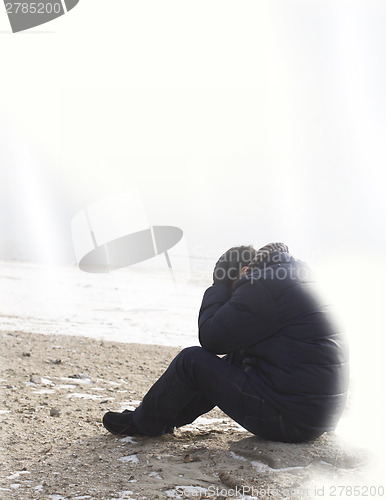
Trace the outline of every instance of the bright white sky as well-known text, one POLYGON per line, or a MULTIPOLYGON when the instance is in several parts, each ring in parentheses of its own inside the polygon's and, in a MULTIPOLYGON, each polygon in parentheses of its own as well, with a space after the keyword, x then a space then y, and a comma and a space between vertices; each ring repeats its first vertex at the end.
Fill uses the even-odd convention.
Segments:
POLYGON ((11 34, 6 14, 0 14, 0 37, 2 68, 0 102, 1 229, 0 244, 3 256, 39 256, 43 259, 64 258, 71 254, 70 220, 83 206, 134 187, 140 189, 151 224, 177 225, 183 229, 191 255, 213 254, 235 244, 250 243, 260 246, 274 240, 286 241, 295 254, 327 258, 344 249, 354 256, 383 254, 386 241, 382 223, 385 215, 383 177, 386 104, 385 91, 386 3, 379 1, 251 1, 143 2, 82 0, 75 9, 59 19, 24 33, 11 34))

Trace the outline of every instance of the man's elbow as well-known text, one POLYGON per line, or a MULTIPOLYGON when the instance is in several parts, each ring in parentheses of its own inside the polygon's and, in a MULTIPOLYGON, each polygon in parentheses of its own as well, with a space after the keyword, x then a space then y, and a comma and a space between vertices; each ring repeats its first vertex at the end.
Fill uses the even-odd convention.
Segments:
POLYGON ((203 327, 199 329, 199 341, 202 347, 207 351, 214 354, 224 354, 224 347, 217 337, 213 331, 208 331, 203 327))
POLYGON ((211 336, 205 333, 200 329, 199 332, 199 341, 202 347, 207 351, 211 353, 218 354, 218 347, 211 337, 211 336))

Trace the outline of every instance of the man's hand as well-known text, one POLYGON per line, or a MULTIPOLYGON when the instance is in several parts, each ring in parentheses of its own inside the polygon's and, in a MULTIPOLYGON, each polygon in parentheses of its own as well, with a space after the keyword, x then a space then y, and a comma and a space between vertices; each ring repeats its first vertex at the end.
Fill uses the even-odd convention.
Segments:
POLYGON ((235 281, 239 278, 241 269, 238 269, 241 267, 239 262, 237 260, 233 259, 229 252, 224 253, 217 262, 214 269, 213 276, 213 284, 222 284, 228 287, 228 288, 232 288, 235 281))

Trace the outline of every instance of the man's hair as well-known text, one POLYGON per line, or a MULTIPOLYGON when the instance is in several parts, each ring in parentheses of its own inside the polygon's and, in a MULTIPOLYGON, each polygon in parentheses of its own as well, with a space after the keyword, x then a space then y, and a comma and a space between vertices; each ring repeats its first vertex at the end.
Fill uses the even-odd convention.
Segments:
POLYGON ((247 267, 246 275, 247 274, 251 273, 254 268, 262 262, 269 262, 271 253, 277 251, 284 252, 288 252, 288 246, 280 242, 274 242, 266 245, 258 250, 257 250, 251 245, 245 245, 232 247, 223 254, 217 262, 215 268, 216 270, 218 262, 225 261, 231 263, 231 267, 228 271, 232 280, 240 277, 242 267, 247 267))
POLYGON ((241 246, 237 246, 233 247, 226 251, 220 259, 235 263, 237 263, 241 268, 249 265, 257 256, 257 252, 251 244, 247 246, 243 245, 241 246))
POLYGON ((243 267, 247 267, 250 263, 256 257, 257 253, 251 244, 247 246, 243 245, 233 247, 228 250, 220 257, 215 266, 214 275, 215 277, 216 272, 219 267, 220 263, 224 261, 228 263, 227 269, 228 277, 233 280, 239 278, 243 267))

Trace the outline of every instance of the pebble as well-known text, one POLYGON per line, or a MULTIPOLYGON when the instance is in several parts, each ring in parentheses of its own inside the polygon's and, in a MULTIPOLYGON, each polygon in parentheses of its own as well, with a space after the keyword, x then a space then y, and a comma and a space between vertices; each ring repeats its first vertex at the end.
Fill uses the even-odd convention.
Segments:
POLYGON ((57 365, 61 364, 62 362, 63 361, 59 358, 54 358, 56 359, 48 359, 46 362, 50 364, 57 365))
POLYGON ((78 379, 85 379, 92 380, 91 377, 83 373, 77 373, 73 375, 69 375, 69 378, 78 379))
POLYGON ((51 408, 50 411, 50 416, 55 417, 61 416, 60 415, 60 410, 59 410, 55 408, 51 408))
POLYGON ((31 375, 30 378, 30 382, 31 382, 35 384, 41 384, 41 377, 40 377, 37 375, 31 375))

